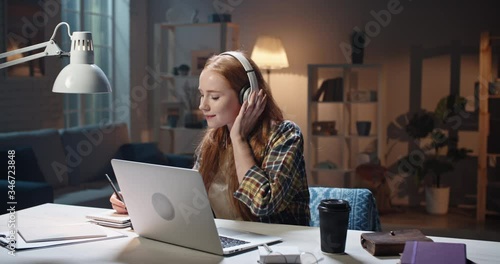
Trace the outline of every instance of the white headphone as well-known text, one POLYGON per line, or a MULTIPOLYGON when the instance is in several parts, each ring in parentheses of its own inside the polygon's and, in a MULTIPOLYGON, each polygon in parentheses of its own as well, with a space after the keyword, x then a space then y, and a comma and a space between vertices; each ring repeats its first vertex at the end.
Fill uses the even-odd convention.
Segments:
POLYGON ((239 61, 242 65, 247 74, 249 81, 249 86, 245 86, 240 90, 239 99, 241 104, 248 99, 249 96, 251 91, 258 92, 258 82, 255 73, 255 71, 250 63, 245 57, 244 55, 239 52, 232 51, 229 51, 221 53, 221 55, 229 55, 233 57, 239 61))

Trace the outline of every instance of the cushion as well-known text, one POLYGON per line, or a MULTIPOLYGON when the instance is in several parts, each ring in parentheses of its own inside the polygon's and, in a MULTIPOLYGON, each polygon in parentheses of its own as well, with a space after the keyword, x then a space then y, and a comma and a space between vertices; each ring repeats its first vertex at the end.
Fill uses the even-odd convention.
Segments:
POLYGON ((119 155, 116 157, 126 160, 163 165, 168 165, 169 163, 167 159, 159 149, 156 143, 131 143, 122 145, 119 150, 119 155))
POLYGON ((15 181, 45 182, 44 176, 39 167, 37 159, 32 148, 30 147, 19 147, 12 149, 0 149, 0 159, 2 162, 2 164, 8 164, 14 162, 14 168, 9 170, 8 166, 3 167, 5 168, 4 174, 0 175, 0 179, 8 180, 8 174, 11 170, 15 173, 10 173, 9 175, 14 177, 15 181), (16 151, 15 152, 11 161, 8 154, 10 150, 16 151))
POLYGON ((30 146, 32 149, 37 159, 40 168, 46 180, 53 188, 57 188, 67 186, 68 182, 68 175, 67 170, 58 168, 66 168, 65 154, 59 133, 56 129, 43 129, 33 131, 0 133, 0 149, 12 149, 21 146, 30 146))
POLYGON ((119 149, 121 145, 129 143, 128 130, 126 123, 120 123, 118 124, 105 124, 71 128, 60 131, 61 135, 61 140, 65 150, 67 159, 69 181, 70 185, 77 185, 98 180, 105 180, 104 174, 112 172, 110 161, 115 155, 119 149))

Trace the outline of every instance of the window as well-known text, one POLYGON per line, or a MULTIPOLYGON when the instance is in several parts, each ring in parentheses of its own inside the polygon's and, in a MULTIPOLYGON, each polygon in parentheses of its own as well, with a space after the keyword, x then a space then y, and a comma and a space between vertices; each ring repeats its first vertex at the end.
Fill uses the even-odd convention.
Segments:
MULTIPOLYGON (((78 31, 91 31, 94 45, 94 56, 95 64, 99 66, 107 76, 113 87, 114 69, 113 59, 114 51, 114 47, 113 8, 113 1, 87 0, 74 0, 70 1, 61 1, 62 9, 61 19, 69 24, 71 28, 71 32, 78 31)), ((64 120, 66 128, 85 125, 98 124, 102 122, 111 122, 113 117, 112 112, 113 98, 112 94, 98 94, 92 95, 66 94, 64 97, 64 120)), ((65 38, 61 48, 64 50, 70 50, 70 42, 69 38, 65 38)), ((65 65, 69 63, 69 59, 65 59, 65 65)))

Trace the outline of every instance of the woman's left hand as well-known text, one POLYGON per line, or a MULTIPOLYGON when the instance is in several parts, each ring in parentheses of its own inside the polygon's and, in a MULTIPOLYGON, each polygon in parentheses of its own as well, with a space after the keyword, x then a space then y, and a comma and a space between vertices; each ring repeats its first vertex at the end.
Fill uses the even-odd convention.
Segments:
POLYGON ((248 135, 256 124, 258 119, 264 110, 266 105, 266 96, 261 89, 258 93, 252 92, 249 97, 250 98, 243 103, 232 127, 230 132, 230 136, 232 140, 240 138, 241 139, 246 139, 248 135))

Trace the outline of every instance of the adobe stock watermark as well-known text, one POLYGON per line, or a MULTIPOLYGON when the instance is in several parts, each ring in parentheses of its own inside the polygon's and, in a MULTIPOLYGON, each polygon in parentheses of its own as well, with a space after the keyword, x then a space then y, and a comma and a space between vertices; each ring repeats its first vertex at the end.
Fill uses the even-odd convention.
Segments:
MULTIPOLYGON (((90 130, 81 130, 85 138, 73 146, 65 146, 65 150, 66 154, 65 159, 65 165, 55 160, 50 164, 59 181, 62 183, 64 174, 73 172, 82 162, 84 157, 88 156, 104 141, 104 135, 112 133, 117 127, 111 123, 109 119, 103 119, 99 122, 98 129, 90 130)), ((130 100, 119 98, 113 102, 112 107, 116 120, 122 120, 126 118, 129 112, 137 109, 142 101, 146 100, 148 95, 148 91, 154 90, 159 88, 163 80, 159 72, 149 66, 145 67, 146 74, 142 79, 141 85, 134 86, 130 92, 130 100)))
POLYGON ((364 48, 365 48, 369 45, 373 38, 379 36, 383 28, 386 28, 391 23, 393 15, 397 15, 401 13, 404 9, 399 0, 390 0, 387 4, 387 8, 379 11, 370 10, 370 14, 373 19, 366 23, 362 29, 356 25, 353 29, 353 32, 364 32, 364 34, 357 34, 353 36, 352 43, 350 44, 344 41, 339 44, 339 46, 347 62, 351 62, 351 56, 353 53, 358 54, 362 53, 364 48))
POLYGON ((203 192, 196 188, 192 188, 192 203, 190 204, 181 203, 176 206, 180 214, 188 226, 191 222, 192 217, 195 217, 208 208, 210 208, 210 204, 207 195, 203 194, 203 192))

